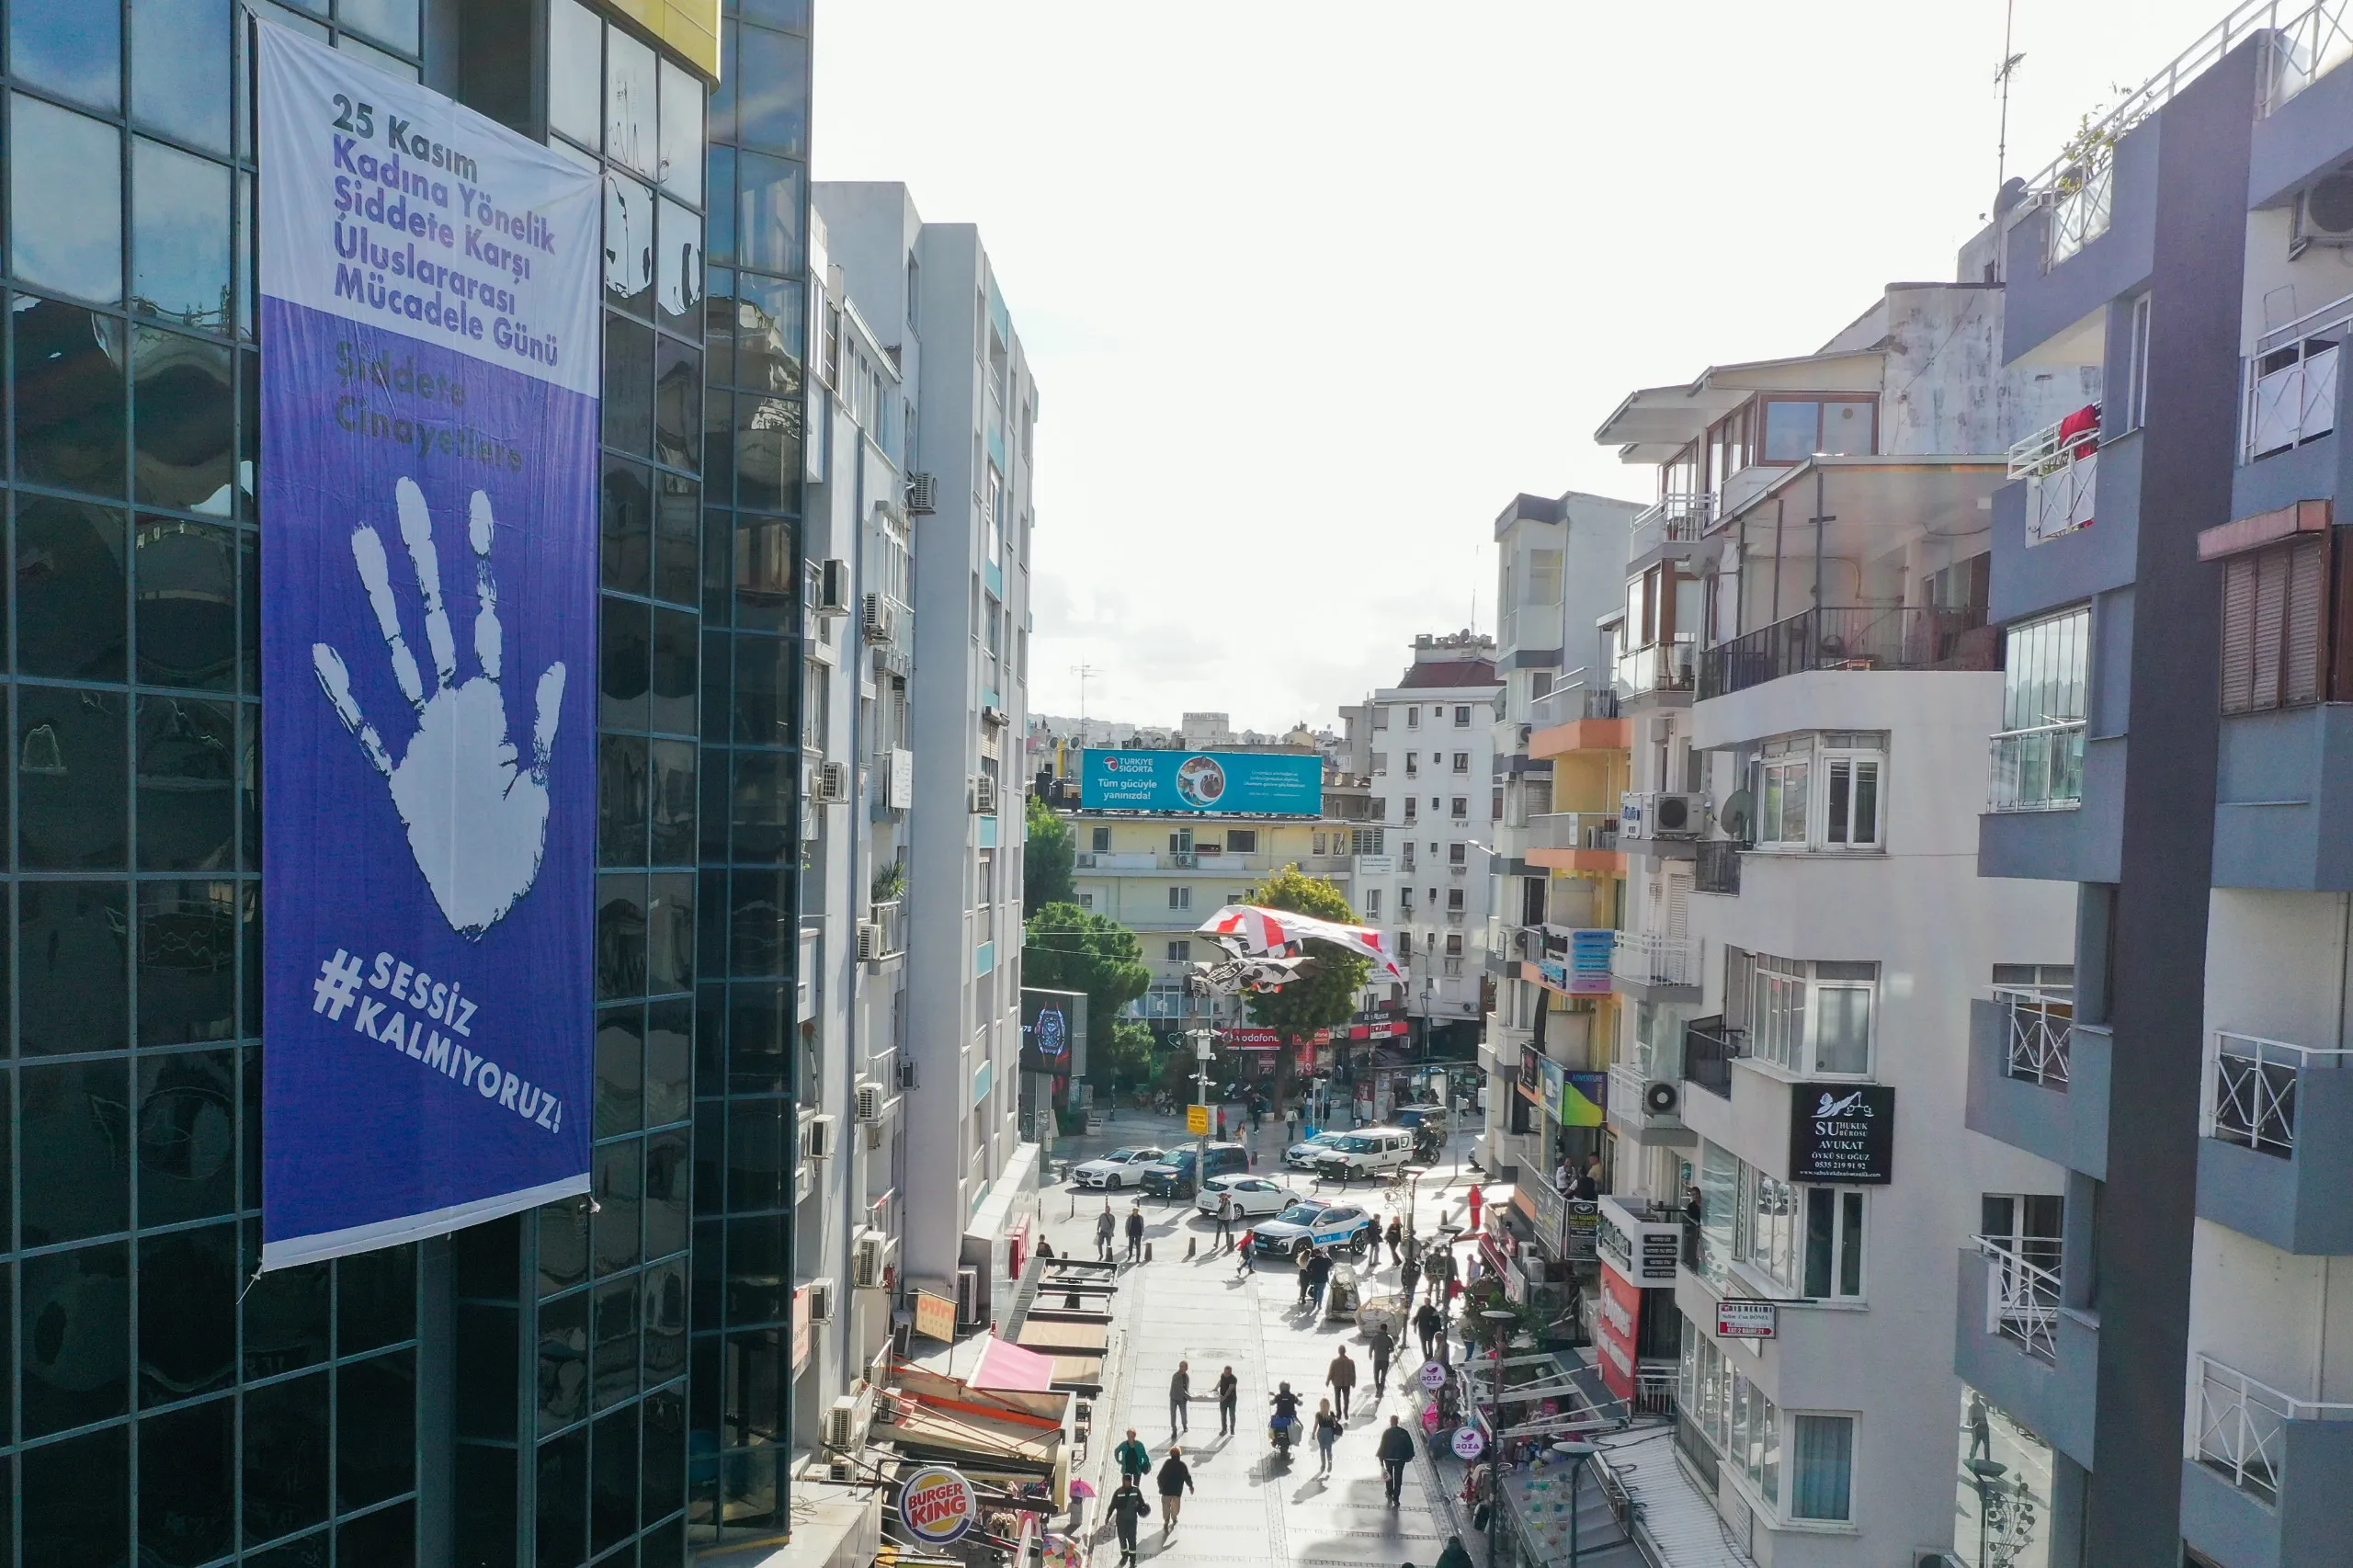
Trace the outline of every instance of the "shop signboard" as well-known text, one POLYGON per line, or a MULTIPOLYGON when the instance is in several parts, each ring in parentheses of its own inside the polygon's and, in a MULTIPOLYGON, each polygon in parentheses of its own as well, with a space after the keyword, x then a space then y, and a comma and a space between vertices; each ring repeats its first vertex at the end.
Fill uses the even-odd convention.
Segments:
POLYGON ((1466 1423, 1457 1427, 1450 1440, 1450 1447, 1456 1457, 1466 1461, 1475 1460, 1485 1451, 1486 1442, 1484 1435, 1475 1424, 1466 1423))
POLYGON ((915 1293, 914 1325, 915 1333, 928 1338, 952 1343, 955 1332, 956 1304, 953 1299, 917 1290, 915 1293))
POLYGON ((1547 1059, 1540 1061, 1541 1079, 1539 1103, 1547 1122, 1562 1120, 1565 1089, 1566 1073, 1560 1065, 1547 1059))
POLYGON ((1671 1287, 1675 1284, 1681 1241, 1680 1224, 1640 1219, 1612 1198, 1597 1199, 1598 1220, 1597 1241, 1601 1259, 1643 1287, 1671 1287))
POLYGON ((1240 1027, 1219 1031, 1220 1043, 1231 1051, 1273 1051, 1281 1049, 1283 1040, 1279 1031, 1271 1028, 1255 1027, 1240 1027))
POLYGON ((1545 958, 1539 960, 1537 968, 1541 983, 1556 991, 1566 993, 1570 988, 1570 977, 1568 966, 1565 960, 1545 958))
POLYGON ((1564 1259, 1573 1262, 1594 1261, 1597 1256, 1597 1237, 1600 1220, 1598 1201, 1564 1199, 1564 1259))
POLYGON ((1582 928, 1570 931, 1567 989, 1572 995, 1608 994, 1614 989, 1613 959, 1618 933, 1612 928, 1582 928))
POLYGON ((1883 1185, 1892 1182, 1895 1091, 1893 1085, 1842 1083, 1804 1083, 1792 1085, 1789 1180, 1794 1184, 1883 1185))
POLYGON ((437 93, 266 22, 256 26, 260 387, 260 557, 263 948, 262 1259, 268 1270, 432 1236, 588 1190, 593 1045, 600 371, 600 176, 437 93))
POLYGON ((1606 1073, 1569 1072, 1564 1074, 1563 1091, 1560 1109, 1560 1120, 1564 1127, 1598 1128, 1605 1124, 1608 1076, 1606 1073))
POLYGON ((1777 1337, 1777 1304, 1770 1301, 1728 1298, 1717 1302, 1715 1334, 1718 1338, 1768 1339, 1777 1337))
POLYGON ((920 1545, 938 1547, 953 1542, 969 1531, 979 1519, 979 1498, 975 1487, 960 1471, 945 1466, 926 1465, 905 1478, 901 1486, 898 1512, 902 1524, 920 1545))
POLYGON ((1616 1398, 1631 1402, 1634 1396, 1638 1379, 1638 1351, 1642 1288, 1606 1258, 1602 1263, 1594 1341, 1603 1381, 1616 1398))
POLYGON ((809 1287, 801 1285, 793 1290, 791 1301, 791 1341, 792 1367, 796 1372, 805 1366, 810 1357, 813 1344, 812 1311, 809 1287))
POLYGON ((1315 754, 1089 748, 1082 755, 1081 809, 1248 815, 1322 815, 1323 757, 1315 754))
POLYGON ((1025 988, 1021 994, 1023 1019, 1021 1070, 1024 1074, 1068 1078, 1073 1074, 1077 1043, 1085 1038, 1086 997, 1085 994, 1025 988))

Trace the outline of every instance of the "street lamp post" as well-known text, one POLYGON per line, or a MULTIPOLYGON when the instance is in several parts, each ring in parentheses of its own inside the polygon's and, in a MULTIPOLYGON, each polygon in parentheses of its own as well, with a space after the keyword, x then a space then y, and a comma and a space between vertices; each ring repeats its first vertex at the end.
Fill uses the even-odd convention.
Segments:
POLYGON ((1194 1193, 1205 1190, 1209 1138, 1209 1068, 1212 1058, 1214 1029, 1203 1028, 1191 1032, 1197 1061, 1197 1102, 1203 1109, 1202 1130, 1197 1136, 1197 1156, 1194 1183, 1194 1193))
POLYGON ((1496 1541, 1503 1502, 1500 1445, 1504 1348, 1509 1329, 1516 1319, 1511 1312, 1492 1308, 1481 1312, 1493 1342, 1493 1366, 1488 1414, 1489 1444, 1487 1451, 1489 1480, 1486 1568, 1495 1568, 1496 1562, 1496 1541))
POLYGON ((1593 1443, 1582 1441, 1565 1441, 1554 1445, 1554 1451, 1569 1458, 1571 1461, 1570 1486, 1571 1542, 1566 1568, 1575 1568, 1581 1557, 1580 1530, 1579 1486, 1583 1467, 1597 1450, 1593 1443))

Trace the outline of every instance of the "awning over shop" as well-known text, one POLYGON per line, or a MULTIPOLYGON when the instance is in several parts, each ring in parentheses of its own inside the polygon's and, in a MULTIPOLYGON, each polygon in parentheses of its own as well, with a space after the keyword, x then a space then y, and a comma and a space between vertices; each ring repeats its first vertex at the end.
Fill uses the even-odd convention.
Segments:
POLYGON ((984 1341, 978 1362, 966 1382, 973 1390, 1051 1393, 1055 1368, 1053 1358, 993 1336, 984 1341))
POLYGON ((904 1366, 896 1372, 888 1397, 880 1403, 870 1439, 893 1446, 904 1457, 953 1465, 980 1479, 995 1479, 1006 1486, 1031 1480, 1050 1483, 1057 1506, 1066 1504, 1067 1460, 1063 1451, 1064 1424, 1071 1396, 1060 1392, 980 1389, 966 1381, 904 1366))

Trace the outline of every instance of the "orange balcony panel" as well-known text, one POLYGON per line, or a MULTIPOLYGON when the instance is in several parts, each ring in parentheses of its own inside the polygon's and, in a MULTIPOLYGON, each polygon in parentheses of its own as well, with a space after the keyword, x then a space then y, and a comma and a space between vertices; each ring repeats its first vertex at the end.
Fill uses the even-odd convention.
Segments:
POLYGON ((1524 853, 1528 864, 1555 870, 1596 872, 1623 876, 1628 869, 1624 851, 1605 849, 1530 847, 1524 853))
POLYGON ((1532 732, 1526 753, 1532 759, 1549 758, 1581 751, 1609 750, 1626 751, 1631 745, 1631 719, 1580 719, 1532 732))

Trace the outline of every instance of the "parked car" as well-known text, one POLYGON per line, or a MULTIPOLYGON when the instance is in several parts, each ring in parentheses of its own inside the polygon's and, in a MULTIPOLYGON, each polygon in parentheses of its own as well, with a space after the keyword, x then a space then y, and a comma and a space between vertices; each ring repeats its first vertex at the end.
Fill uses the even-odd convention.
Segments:
POLYGON ((1081 1163, 1072 1173, 1072 1180, 1078 1186, 1115 1191, 1139 1184, 1143 1168, 1162 1160, 1165 1152, 1158 1147, 1144 1146, 1118 1149, 1106 1155, 1081 1163))
POLYGON ((1293 1145, 1286 1152, 1285 1165, 1291 1169, 1312 1170, 1317 1167, 1323 1155, 1337 1144, 1347 1134, 1337 1131, 1325 1131, 1293 1145))
POLYGON ((1297 1195, 1263 1176, 1245 1174, 1212 1176, 1195 1199, 1196 1208, 1206 1215, 1215 1216, 1222 1195, 1230 1195, 1233 1199, 1235 1216, 1245 1219, 1278 1214, 1298 1202, 1297 1195))
POLYGON ((1298 1204, 1254 1228, 1254 1250, 1257 1255, 1289 1256, 1296 1260, 1303 1258, 1311 1247, 1345 1247, 1361 1254, 1370 1245, 1379 1222, 1365 1208, 1356 1205, 1328 1205, 1308 1202, 1298 1204))
MULTIPOLYGON (((1189 1144, 1165 1153, 1161 1159, 1143 1167, 1139 1175, 1145 1192, 1157 1197, 1188 1197, 1197 1189, 1194 1165, 1199 1152, 1189 1144)), ((1213 1142, 1208 1145, 1206 1176, 1211 1177, 1248 1172, 1248 1153, 1241 1143, 1213 1142)))
POLYGON ((1415 1134, 1396 1127, 1375 1127, 1342 1134, 1337 1143, 1318 1154, 1314 1164, 1320 1173, 1341 1180, 1380 1175, 1407 1165, 1414 1156, 1415 1134))

